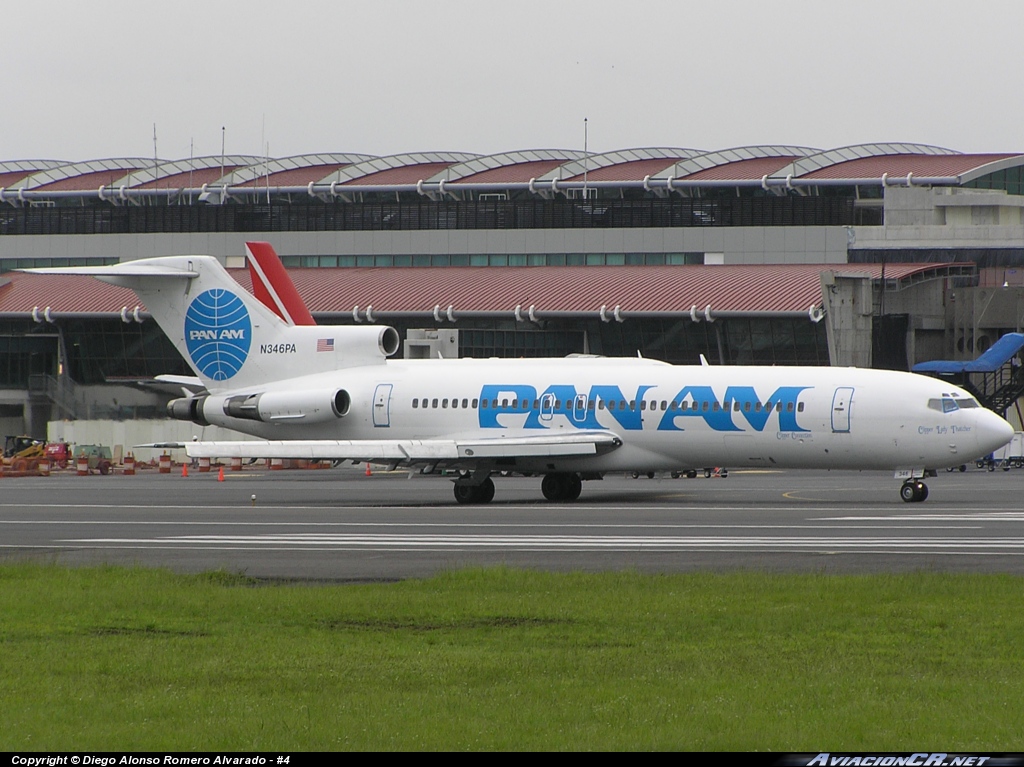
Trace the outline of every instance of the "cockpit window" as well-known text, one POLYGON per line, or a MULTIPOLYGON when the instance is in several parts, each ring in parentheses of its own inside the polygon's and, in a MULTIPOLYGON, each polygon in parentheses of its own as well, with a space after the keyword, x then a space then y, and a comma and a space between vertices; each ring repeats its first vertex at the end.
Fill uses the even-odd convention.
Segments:
POLYGON ((956 403, 960 409, 979 408, 980 405, 977 400, 971 397, 965 398, 961 397, 956 399, 956 403))
POLYGON ((941 398, 932 398, 928 400, 928 406, 929 408, 940 412, 947 413, 953 412, 959 409, 958 402, 950 397, 946 396, 941 398))

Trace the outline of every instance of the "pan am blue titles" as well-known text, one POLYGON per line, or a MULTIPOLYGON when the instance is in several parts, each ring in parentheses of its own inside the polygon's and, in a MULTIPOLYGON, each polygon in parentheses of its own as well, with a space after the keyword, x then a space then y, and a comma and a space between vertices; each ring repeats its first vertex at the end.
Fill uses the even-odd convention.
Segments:
POLYGON ((524 360, 388 360, 399 348, 398 332, 387 326, 317 326, 269 243, 247 243, 253 295, 241 288, 212 256, 179 256, 148 259, 107 266, 29 270, 42 273, 87 274, 134 291, 195 371, 196 377, 162 377, 186 385, 194 394, 168 404, 171 416, 204 425, 214 424, 260 437, 260 441, 185 443, 190 457, 260 457, 342 459, 418 468, 427 475, 443 468, 460 472, 453 488, 459 503, 485 503, 493 499, 495 472, 542 476, 541 491, 549 500, 570 501, 579 497, 583 480, 600 478, 607 472, 685 471, 706 466, 891 470, 903 481, 899 497, 908 502, 925 500, 928 491, 921 478, 989 453, 1011 440, 1012 427, 965 391, 938 380, 902 372, 847 368, 809 367, 677 366, 646 359, 585 357, 524 360))

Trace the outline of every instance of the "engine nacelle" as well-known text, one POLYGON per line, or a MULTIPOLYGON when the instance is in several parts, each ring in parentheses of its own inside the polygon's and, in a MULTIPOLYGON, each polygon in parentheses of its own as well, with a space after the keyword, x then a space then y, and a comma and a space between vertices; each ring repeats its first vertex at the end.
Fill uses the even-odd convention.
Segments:
POLYGON ((230 417, 258 421, 266 423, 285 423, 290 422, 313 423, 328 421, 345 416, 349 411, 351 404, 351 397, 345 389, 339 389, 333 392, 322 390, 315 390, 280 392, 268 392, 251 395, 239 395, 230 397, 223 401, 223 413, 230 417))
POLYGON ((201 426, 208 426, 212 424, 204 416, 204 406, 208 396, 200 396, 200 397, 178 398, 167 403, 167 412, 170 417, 179 420, 191 421, 201 426))

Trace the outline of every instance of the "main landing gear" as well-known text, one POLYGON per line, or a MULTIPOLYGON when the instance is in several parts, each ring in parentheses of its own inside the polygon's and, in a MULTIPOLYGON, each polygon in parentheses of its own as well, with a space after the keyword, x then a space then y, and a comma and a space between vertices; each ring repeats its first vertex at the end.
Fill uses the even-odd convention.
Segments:
MULTIPOLYGON (((582 489, 582 479, 579 474, 570 472, 549 473, 543 477, 541 486, 542 492, 547 500, 557 502, 570 502, 578 499, 582 489)), ((493 500, 495 493, 495 487, 493 481, 488 477, 481 482, 473 484, 468 474, 454 484, 454 497, 459 504, 487 504, 493 500)))
POLYGON ((928 489, 926 485, 918 479, 905 481, 899 490, 901 499, 905 502, 922 502, 928 498, 928 489))
POLYGON ((463 504, 484 504, 488 503, 493 499, 495 492, 495 487, 493 481, 488 477, 481 483, 476 485, 455 483, 454 488, 454 496, 458 503, 463 504))
POLYGON ((579 498, 582 488, 582 481, 579 475, 575 473, 551 473, 544 476, 541 486, 542 492, 546 499, 550 501, 561 502, 574 501, 579 498))

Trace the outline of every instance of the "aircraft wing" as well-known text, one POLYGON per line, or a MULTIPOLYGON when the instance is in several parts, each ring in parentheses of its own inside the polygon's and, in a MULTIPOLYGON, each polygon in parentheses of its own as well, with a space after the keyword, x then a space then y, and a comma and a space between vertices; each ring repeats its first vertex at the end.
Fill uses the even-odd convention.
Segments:
POLYGON ((476 437, 452 439, 410 440, 297 440, 263 441, 198 441, 180 444, 191 458, 233 458, 334 459, 401 464, 441 463, 470 464, 508 458, 535 458, 596 455, 619 447, 622 443, 621 438, 609 432, 577 432, 562 434, 499 438, 476 437))

